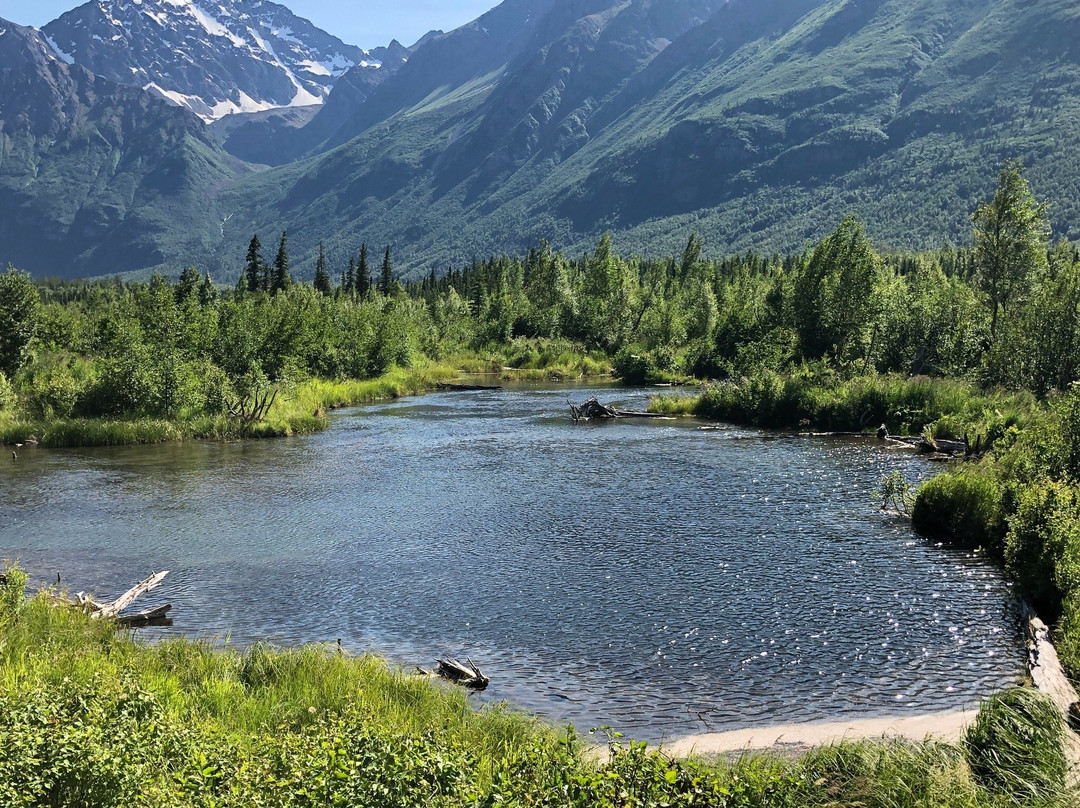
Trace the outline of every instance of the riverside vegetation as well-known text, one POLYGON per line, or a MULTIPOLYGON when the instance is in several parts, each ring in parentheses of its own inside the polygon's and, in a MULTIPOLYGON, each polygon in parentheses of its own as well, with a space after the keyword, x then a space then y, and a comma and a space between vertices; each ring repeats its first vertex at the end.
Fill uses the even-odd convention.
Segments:
MULTIPOLYGON (((497 257, 404 286, 395 280, 388 248, 375 280, 363 248, 334 285, 323 259, 310 286, 291 279, 284 233, 273 262, 265 261, 256 237, 235 288, 224 292, 192 268, 174 284, 158 276, 147 284, 35 283, 13 268, 0 278, 0 435, 13 442, 34 431, 51 445, 291 433, 323 427, 327 408, 372 397, 424 390, 464 369, 583 376, 610 369, 630 384, 711 378, 699 395, 658 398, 653 408, 773 427, 856 430, 886 423, 891 431, 977 439, 987 454, 930 481, 918 494, 912 514, 918 529, 992 552, 1056 626, 1056 638, 1069 673, 1080 676, 1080 396, 1072 387, 1080 375, 1080 252, 1067 242, 1051 247, 1045 218, 1016 164, 1003 169, 996 195, 974 213, 975 245, 917 254, 879 255, 855 218, 800 254, 705 260, 696 235, 679 257, 622 259, 605 236, 592 253, 573 260, 542 245, 523 258, 497 257), (265 418, 246 418, 253 396, 280 391, 265 418)), ((11 609, 3 644, 5 697, 29 706, 2 729, 30 750, 5 764, 51 788, 91 788, 86 762, 37 755, 35 743, 75 750, 74 739, 56 746, 50 732, 82 732, 112 771, 108 794, 155 794, 153 801, 222 805, 261 801, 280 783, 284 802, 362 802, 357 786, 376 804, 477 804, 966 805, 1054 804, 1062 779, 1057 754, 1041 755, 1038 764, 1005 753, 1043 732, 1059 750, 1061 727, 1028 695, 996 699, 963 747, 898 743, 850 745, 815 752, 795 763, 757 757, 714 768, 672 763, 631 745, 597 768, 545 730, 505 716, 467 715, 462 702, 422 725, 409 725, 401 705, 275 691, 244 680, 239 671, 266 665, 288 690, 358 685, 352 666, 319 651, 222 653, 186 642, 145 649, 39 600, 11 609), (118 740, 141 724, 159 735, 139 748, 146 782, 137 783, 115 762, 118 740), (487 742, 429 729, 468 721, 487 742), (252 719, 232 715, 231 696, 251 700, 252 719), (45 651, 22 656, 18 643, 45 651), (132 699, 150 712, 128 711, 132 699)), ((34 804, 103 804, 61 791, 34 804)), ((389 690, 407 687, 394 672, 384 672, 389 690)))
POLYGON ((442 806, 736 806, 799 808, 818 806, 933 806, 965 808, 1069 805, 1061 740, 1063 729, 1052 706, 1036 691, 1008 691, 988 701, 962 746, 895 741, 847 744, 815 750, 797 759, 750 755, 713 764, 671 760, 638 744, 612 745, 598 762, 571 732, 560 734, 521 714, 496 706, 475 712, 460 689, 433 686, 371 657, 354 658, 318 646, 280 651, 257 645, 241 653, 179 638, 143 646, 107 621, 94 621, 43 592, 28 600, 24 595, 25 573, 9 568, 0 593, 0 801, 15 808, 46 806, 292 806, 345 805, 399 808, 442 806))

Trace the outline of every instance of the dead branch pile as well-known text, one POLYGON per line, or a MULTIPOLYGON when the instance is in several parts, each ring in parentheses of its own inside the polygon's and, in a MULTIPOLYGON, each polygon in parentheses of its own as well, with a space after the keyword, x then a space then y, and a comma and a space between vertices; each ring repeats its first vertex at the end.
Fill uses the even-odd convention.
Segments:
POLYGON ((269 410, 274 403, 278 394, 278 389, 274 387, 272 391, 268 389, 261 392, 257 390, 249 393, 237 401, 232 403, 226 402, 228 414, 232 417, 248 423, 256 423, 264 420, 269 410))
POLYGON ((594 420, 609 420, 623 418, 666 418, 671 417, 661 414, 637 411, 621 410, 600 403, 594 396, 579 407, 568 401, 571 412, 571 417, 574 422, 594 420))

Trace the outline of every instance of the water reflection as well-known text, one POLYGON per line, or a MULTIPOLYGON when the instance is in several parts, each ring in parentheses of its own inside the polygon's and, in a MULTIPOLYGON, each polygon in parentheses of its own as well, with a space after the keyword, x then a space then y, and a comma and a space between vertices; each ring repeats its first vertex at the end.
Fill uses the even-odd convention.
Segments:
MULTIPOLYGON (((870 494, 883 474, 897 468, 913 479, 929 472, 920 459, 860 442, 771 437, 738 428, 704 429, 690 420, 572 426, 566 415, 566 389, 521 388, 497 392, 447 393, 342 412, 326 434, 266 442, 26 453, 0 470, 4 495, 0 556, 17 557, 44 581, 60 570, 73 587, 112 594, 154 569, 171 568, 163 596, 175 604, 175 631, 289 643, 340 639, 351 650, 377 649, 395 660, 428 665, 440 653, 469 654, 493 680, 483 699, 508 699, 553 720, 614 727, 646 739, 771 722, 953 709, 1012 682, 1023 669, 1013 599, 999 573, 980 560, 917 540, 906 524, 877 515, 870 494)), ((641 409, 646 394, 610 389, 600 397, 641 409)))

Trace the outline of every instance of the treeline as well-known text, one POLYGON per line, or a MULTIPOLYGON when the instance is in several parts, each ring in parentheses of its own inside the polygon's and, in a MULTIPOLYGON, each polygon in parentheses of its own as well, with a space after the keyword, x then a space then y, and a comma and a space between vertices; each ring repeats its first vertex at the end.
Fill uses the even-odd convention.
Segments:
POLYGON ((495 257, 404 285, 395 279, 389 246, 377 271, 373 271, 365 244, 347 266, 331 270, 321 249, 313 285, 291 278, 286 235, 282 232, 273 261, 265 260, 258 236, 253 237, 236 287, 223 289, 191 267, 174 283, 158 275, 148 283, 34 283, 13 268, 0 278, 0 407, 42 418, 150 415, 173 418, 225 412, 228 401, 256 389, 310 378, 361 379, 426 361, 476 355, 498 356, 510 364, 542 368, 546 356, 593 353, 610 358, 622 379, 636 384, 674 378, 737 379, 768 373, 828 373, 845 377, 875 373, 961 377, 986 385, 1031 390, 1041 397, 1077 381, 1080 338, 1080 253, 1069 243, 1050 248, 1044 207, 1035 200, 1016 165, 1004 168, 995 198, 974 212, 974 246, 916 254, 878 254, 858 220, 847 218, 827 238, 798 254, 765 256, 749 253, 716 261, 704 259, 702 239, 692 234, 681 255, 659 259, 620 257, 606 235, 589 254, 571 258, 542 243, 523 257, 495 257))

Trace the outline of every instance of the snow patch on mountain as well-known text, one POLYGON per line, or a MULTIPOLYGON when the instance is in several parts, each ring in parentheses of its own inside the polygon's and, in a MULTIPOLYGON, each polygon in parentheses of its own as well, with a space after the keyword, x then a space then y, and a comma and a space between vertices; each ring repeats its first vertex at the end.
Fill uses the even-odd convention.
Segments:
POLYGON ((209 122, 226 114, 323 103, 339 78, 354 68, 378 70, 381 79, 384 48, 368 51, 346 44, 271 0, 91 0, 43 27, 51 48, 64 62, 79 64, 110 80, 142 87, 178 105, 187 107, 209 122))
POLYGON ((44 38, 56 56, 68 65, 71 65, 75 63, 74 57, 60 48, 52 38, 46 35, 44 38))

